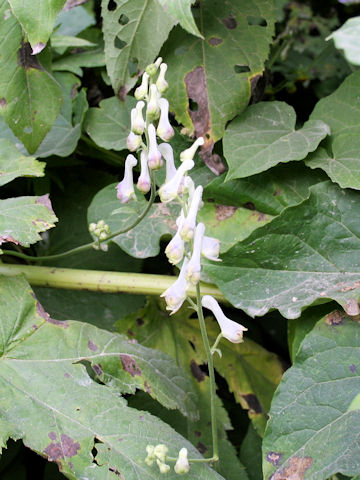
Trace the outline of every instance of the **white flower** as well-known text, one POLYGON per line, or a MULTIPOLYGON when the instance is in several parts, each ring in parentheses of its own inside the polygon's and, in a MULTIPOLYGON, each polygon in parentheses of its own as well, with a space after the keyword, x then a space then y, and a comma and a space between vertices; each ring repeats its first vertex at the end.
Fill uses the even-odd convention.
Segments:
POLYGON ((141 192, 145 194, 148 193, 151 187, 151 181, 148 168, 148 160, 147 153, 143 150, 142 150, 140 155, 141 167, 141 172, 137 182, 137 187, 141 192))
POLYGON ((144 133, 145 127, 145 122, 143 118, 142 111, 145 105, 143 101, 139 101, 138 103, 137 101, 136 107, 131 110, 131 131, 135 133, 137 135, 141 135, 144 133))
POLYGON ((204 140, 203 137, 199 137, 193 144, 192 146, 180 153, 180 160, 183 161, 187 159, 193 159, 194 156, 198 147, 203 145, 204 144, 204 140))
POLYGON ((180 235, 180 231, 184 217, 182 210, 180 216, 177 218, 176 223, 178 228, 176 233, 165 249, 165 253, 170 263, 175 265, 183 259, 185 250, 184 242, 180 235))
POLYGON ((162 140, 167 142, 173 137, 175 132, 171 125, 169 121, 168 115, 169 109, 169 102, 164 98, 160 98, 159 101, 160 113, 160 117, 157 129, 157 134, 162 140))
POLYGON ((159 97, 160 95, 155 84, 150 85, 149 100, 147 105, 146 116, 149 121, 153 121, 158 119, 160 114, 159 97))
POLYGON ((179 451, 178 458, 174 467, 175 472, 178 474, 184 474, 189 472, 190 468, 189 462, 187 456, 188 453, 186 448, 183 448, 179 451))
POLYGON ((163 184, 158 191, 160 198, 163 203, 166 203, 176 198, 178 193, 181 182, 186 172, 193 168, 194 164, 193 160, 189 160, 182 163, 177 170, 173 178, 168 182, 163 184))
POLYGON ((219 257, 220 249, 220 242, 217 238, 205 236, 204 235, 202 245, 201 254, 208 259, 214 261, 220 261, 222 260, 217 257, 219 257))
POLYGON ((202 306, 212 311, 215 317, 219 324, 221 331, 222 335, 232 343, 241 343, 243 340, 243 332, 248 330, 244 327, 236 322, 235 322, 225 316, 215 298, 209 295, 202 296, 202 306))
POLYGON ((137 159, 131 154, 129 154, 126 159, 125 164, 125 168, 124 177, 122 181, 116 186, 117 192, 117 197, 122 203, 126 203, 132 198, 137 199, 134 191, 133 178, 133 173, 132 169, 137 163, 137 159))
POLYGON ((201 268, 201 259, 200 261, 201 254, 201 250, 202 242, 205 230, 205 226, 203 223, 199 223, 195 229, 194 242, 193 250, 192 255, 188 263, 185 275, 186 280, 195 286, 200 280, 201 268))
POLYGON ((140 86, 136 89, 134 95, 137 100, 142 100, 147 96, 148 92, 149 75, 145 72, 144 73, 142 77, 142 82, 140 86))
POLYGON ((156 81, 156 86, 158 90, 161 94, 165 92, 167 90, 168 86, 168 84, 166 80, 165 79, 165 74, 167 70, 167 64, 163 63, 160 66, 160 72, 156 81))
POLYGON ((189 241, 193 238, 196 224, 196 219, 202 197, 203 187, 199 185, 195 191, 192 199, 187 217, 185 219, 180 233, 184 241, 189 241))
POLYGON ((173 178, 176 173, 176 169, 175 165, 174 160, 173 150, 170 144, 166 143, 162 143, 158 145, 158 148, 166 162, 166 174, 165 183, 166 183, 173 178))
POLYGON ((127 138, 126 143, 127 143, 127 147, 129 151, 135 151, 140 147, 142 142, 142 138, 141 135, 137 135, 133 132, 131 131, 127 138))
POLYGON ((170 315, 174 314, 179 310, 183 303, 186 298, 187 283, 185 277, 185 272, 188 260, 185 258, 177 280, 164 292, 160 295, 164 297, 167 305, 166 309, 171 311, 170 315))
POLYGON ((184 183, 182 189, 182 193, 189 195, 188 196, 188 204, 190 205, 192 201, 193 196, 195 191, 195 185, 191 177, 189 176, 188 176, 184 179, 184 183))
POLYGON ((156 133, 155 128, 153 124, 150 124, 148 127, 149 144, 148 161, 149 169, 154 170, 161 168, 162 164, 163 164, 160 151, 159 151, 156 138, 156 133))

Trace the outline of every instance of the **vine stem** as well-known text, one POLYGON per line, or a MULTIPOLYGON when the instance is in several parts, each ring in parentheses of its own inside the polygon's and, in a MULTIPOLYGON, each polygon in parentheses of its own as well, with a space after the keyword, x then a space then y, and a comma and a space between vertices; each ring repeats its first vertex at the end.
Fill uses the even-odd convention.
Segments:
POLYGON ((199 282, 196 286, 196 293, 197 311, 200 327, 202 338, 204 345, 207 359, 210 383, 210 396, 211 418, 211 424, 213 447, 213 461, 218 461, 219 458, 218 453, 218 446, 217 423, 215 407, 216 393, 215 374, 214 370, 213 357, 211 351, 205 323, 201 301, 201 292, 200 285, 199 282))

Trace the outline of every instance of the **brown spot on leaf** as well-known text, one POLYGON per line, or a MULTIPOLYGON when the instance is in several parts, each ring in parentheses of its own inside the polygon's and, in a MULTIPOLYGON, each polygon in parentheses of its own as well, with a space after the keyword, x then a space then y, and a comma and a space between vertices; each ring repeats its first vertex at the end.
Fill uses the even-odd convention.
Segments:
POLYGON ((76 444, 73 439, 67 435, 62 433, 61 438, 61 443, 63 447, 64 455, 67 457, 72 457, 76 455, 78 450, 80 449, 80 445, 77 441, 76 444))
POLYGON ((197 437, 201 437, 202 433, 201 435, 201 432, 196 430, 197 431, 194 431, 195 436, 197 437))
POLYGON ((116 467, 109 467, 109 471, 113 473, 117 476, 122 480, 125 480, 125 477, 121 474, 122 473, 115 468, 116 467))
POLYGON ((69 378, 70 378, 70 374, 66 372, 64 375, 64 377, 69 378))
POLYGON ((49 432, 48 437, 52 440, 56 440, 57 437, 55 432, 49 432))
POLYGON ((74 99, 76 97, 77 91, 77 90, 80 85, 79 83, 76 83, 72 86, 71 91, 71 99, 74 99))
POLYGON ((344 307, 344 309, 349 316, 356 316, 360 314, 360 309, 359 304, 356 299, 352 298, 347 301, 344 307))
POLYGON ((356 366, 353 364, 352 363, 349 367, 349 368, 352 373, 355 373, 356 370, 356 366))
POLYGON ((278 471, 273 475, 271 476, 271 480, 304 480, 304 476, 307 469, 312 465, 313 461, 312 457, 303 457, 305 458, 297 457, 292 457, 290 460, 290 464, 289 466, 278 471))
POLYGON ((215 207, 216 213, 216 217, 218 221, 222 221, 227 219, 233 216, 238 208, 239 207, 232 206, 220 205, 216 205, 215 207))
POLYGON ((127 330, 127 335, 130 336, 134 336, 135 335, 133 331, 130 329, 127 330))
POLYGON ((44 452, 47 456, 49 461, 56 461, 62 458, 64 458, 62 450, 60 443, 50 443, 44 450, 44 452))
POLYGON ((145 380, 144 385, 145 391, 149 394, 151 394, 152 391, 150 386, 148 382, 146 381, 145 380))
POLYGON ((201 370, 199 366, 195 360, 191 360, 190 365, 190 367, 192 374, 196 379, 199 382, 203 381, 205 379, 205 375, 203 371, 201 370))
POLYGON ((345 292, 353 290, 360 287, 360 281, 355 282, 354 284, 341 288, 340 292, 345 292))
POLYGON ((344 312, 340 311, 341 310, 336 310, 325 316, 325 323, 328 325, 339 325, 343 323, 344 316, 344 312))
POLYGON ((43 70, 43 69, 38 60, 36 56, 33 55, 33 52, 30 43, 22 41, 22 45, 19 50, 18 53, 18 64, 23 68, 27 70, 28 69, 33 68, 39 70, 43 70))
POLYGON ((245 400, 247 404, 249 409, 256 413, 262 413, 262 411, 263 411, 260 403, 256 395, 251 393, 249 394, 244 394, 240 396, 245 400))
MULTIPOLYGON (((80 448, 80 444, 78 442, 74 442, 72 438, 65 434, 61 434, 61 441, 56 443, 51 443, 45 448, 44 452, 48 457, 49 461, 57 461, 60 459, 64 459, 64 457, 71 457, 75 456, 80 448)), ((49 432, 49 437, 53 440, 57 439, 54 432, 49 432), (54 439, 52 434, 55 435, 54 439)))
POLYGON ((98 350, 98 346, 90 340, 88 342, 88 347, 91 351, 95 351, 94 352, 98 350))
POLYGON ((277 466, 279 463, 283 455, 280 453, 273 452, 271 451, 266 455, 266 459, 267 461, 275 466, 277 466))
POLYGON ((221 44, 222 42, 223 44, 223 39, 215 37, 211 37, 210 39, 209 37, 208 43, 212 46, 216 46, 221 44))
POLYGON ((273 194, 273 196, 278 196, 282 194, 284 192, 280 189, 277 189, 273 194))
POLYGON ((49 198, 49 194, 44 194, 44 195, 37 197, 37 199, 35 201, 36 204, 41 204, 47 208, 52 213, 54 213, 52 209, 51 203, 49 198))
POLYGON ((6 99, 3 97, 1 98, 0 99, 0 107, 2 108, 6 107, 7 103, 6 99))
POLYGON ((237 26, 237 22, 235 18, 230 14, 222 20, 223 23, 227 29, 235 29, 237 26))
POLYGON ((118 90, 118 96, 121 101, 125 102, 127 91, 126 87, 124 86, 120 86, 118 90))
POLYGON ((144 325, 144 321, 140 318, 137 318, 136 321, 137 325, 140 326, 144 325))
POLYGON ((121 360, 124 370, 128 372, 132 377, 139 375, 142 373, 134 359, 129 355, 123 354, 120 355, 121 360))
POLYGON ((19 244, 20 242, 15 239, 11 235, 3 234, 5 235, 0 235, 0 244, 10 242, 15 244, 19 244))
POLYGON ((207 448, 202 442, 198 442, 198 445, 197 443, 196 447, 201 454, 205 454, 207 452, 207 448))
POLYGON ((36 308, 37 314, 49 323, 65 328, 68 328, 69 325, 67 321, 61 321, 53 319, 50 316, 45 310, 38 300, 37 300, 35 295, 32 291, 31 294, 36 301, 36 308))
POLYGON ((98 377, 99 376, 103 373, 103 370, 100 364, 94 364, 93 363, 92 368, 98 377))
POLYGON ((49 316, 48 319, 46 319, 47 322, 60 327, 63 328, 67 328, 69 327, 69 323, 66 321, 61 321, 54 319, 49 316))

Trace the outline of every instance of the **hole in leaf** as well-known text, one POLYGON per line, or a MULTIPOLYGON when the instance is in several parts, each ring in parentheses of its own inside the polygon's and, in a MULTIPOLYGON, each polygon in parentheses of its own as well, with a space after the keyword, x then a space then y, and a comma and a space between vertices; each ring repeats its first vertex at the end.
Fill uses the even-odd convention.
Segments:
POLYGON ((117 36, 114 41, 114 47, 118 49, 121 49, 125 47, 128 44, 119 38, 117 36))
POLYGON ((107 8, 109 11, 113 11, 117 8, 117 4, 116 1, 113 0, 109 0, 107 7, 107 8))
POLYGON ((194 99, 189 98, 189 110, 194 112, 197 111, 198 111, 198 103, 193 100, 194 99))
POLYGON ((209 141, 210 137, 210 136, 207 132, 205 136, 209 141))
POLYGON ((125 25, 129 22, 129 18, 124 14, 121 14, 118 21, 120 25, 125 25))
POLYGON ((237 73, 246 73, 250 72, 250 68, 248 66, 244 65, 234 65, 234 72, 237 73))
POLYGON ((265 27, 267 26, 267 23, 266 19, 260 16, 248 16, 247 19, 247 21, 249 25, 255 25, 265 27))
POLYGON ((133 77, 137 75, 139 70, 138 69, 138 64, 139 62, 137 58, 130 58, 128 62, 128 69, 130 77, 133 77))

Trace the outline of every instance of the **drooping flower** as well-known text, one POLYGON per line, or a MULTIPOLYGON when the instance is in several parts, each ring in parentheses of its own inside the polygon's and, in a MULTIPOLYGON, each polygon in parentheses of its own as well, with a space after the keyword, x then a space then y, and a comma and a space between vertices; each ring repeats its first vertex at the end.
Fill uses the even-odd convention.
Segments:
POLYGON ((145 194, 149 192, 151 187, 151 181, 149 173, 148 164, 148 158, 147 153, 143 150, 142 149, 140 156, 141 168, 141 172, 137 182, 137 187, 141 192, 145 194))
POLYGON ((148 94, 149 75, 145 72, 144 73, 142 77, 142 81, 141 85, 137 88, 136 89, 134 95, 137 100, 141 100, 145 99, 148 94))
POLYGON ((158 148, 166 162, 166 174, 165 183, 166 183, 172 179, 176 173, 176 169, 174 159, 173 150, 170 144, 166 143, 162 143, 158 145, 158 148))
POLYGON ((149 100, 147 105, 146 116, 147 120, 152 122, 153 121, 158 119, 160 114, 160 112, 159 99, 160 95, 155 84, 150 85, 149 94, 149 100))
POLYGON ((191 159, 182 163, 177 170, 173 178, 168 182, 163 184, 160 188, 158 193, 162 202, 166 203, 176 198, 182 180, 186 172, 194 167, 194 163, 191 159))
POLYGON ((221 331, 222 335, 232 343, 241 343, 243 340, 243 332, 248 330, 243 326, 233 321, 224 315, 221 308, 215 298, 209 295, 202 296, 202 306, 210 310, 211 310, 219 324, 221 331))
POLYGON ((180 153, 180 159, 183 163, 183 161, 189 159, 193 159, 194 156, 198 147, 203 145, 204 144, 204 140, 203 137, 199 137, 193 144, 192 146, 180 153))
POLYGON ((161 94, 165 92, 167 90, 168 86, 168 84, 166 80, 165 79, 165 74, 167 70, 167 64, 165 63, 161 63, 160 67, 160 71, 158 77, 156 81, 156 86, 158 90, 161 94))
POLYGON ((183 239, 181 238, 180 231, 184 217, 182 210, 180 216, 177 218, 176 223, 178 228, 176 233, 165 249, 165 253, 170 263, 175 265, 179 263, 184 257, 185 247, 183 239))
POLYGON ((184 474, 189 472, 190 468, 190 466, 187 455, 188 455, 188 452, 186 448, 183 448, 179 451, 178 458, 174 467, 174 471, 178 474, 184 474))
POLYGON ((190 205, 188 214, 183 223, 181 231, 181 236, 184 241, 189 241, 193 238, 196 225, 196 219, 202 198, 203 187, 199 185, 195 190, 192 200, 190 205))
POLYGON ((187 258, 185 258, 177 280, 164 292, 160 296, 164 297, 167 305, 166 309, 171 311, 170 315, 174 314, 179 310, 186 298, 187 283, 185 278, 185 274, 186 268, 188 262, 187 258))
POLYGON ((162 164, 163 164, 160 151, 159 151, 156 138, 156 133, 155 128, 153 124, 150 124, 148 127, 149 144, 148 161, 149 169, 154 170, 161 168, 162 164))
POLYGON ((142 138, 141 135, 137 135, 133 132, 131 131, 127 138, 126 142, 128 150, 133 152, 134 151, 135 151, 140 147, 142 142, 142 138))
POLYGON ((220 261, 222 260, 217 257, 219 257, 220 249, 220 242, 217 238, 205 236, 203 238, 201 253, 204 257, 210 260, 215 261, 220 261))
POLYGON ((194 240, 193 250, 192 255, 187 265, 185 276, 186 280, 195 286, 200 280, 201 270, 201 250, 203 238, 205 230, 205 226, 203 223, 199 223, 196 227, 195 231, 194 240))
POLYGON ((164 141, 168 142, 174 135, 174 130, 169 121, 168 115, 169 109, 169 102, 164 98, 160 98, 159 101, 160 113, 160 117, 157 129, 157 135, 164 141))
POLYGON ((138 103, 137 101, 136 107, 131 110, 131 131, 135 133, 137 135, 142 135, 144 132, 146 124, 143 118, 142 111, 145 105, 143 101, 139 101, 138 103))
POLYGON ((117 197, 122 203, 126 203, 132 198, 136 199, 134 188, 133 179, 133 168, 137 163, 137 159, 131 154, 129 154, 126 159, 125 164, 125 168, 124 177, 122 181, 116 186, 117 192, 117 197))

